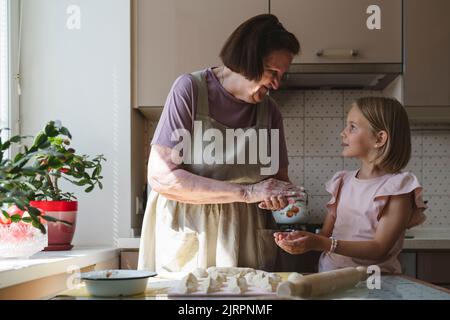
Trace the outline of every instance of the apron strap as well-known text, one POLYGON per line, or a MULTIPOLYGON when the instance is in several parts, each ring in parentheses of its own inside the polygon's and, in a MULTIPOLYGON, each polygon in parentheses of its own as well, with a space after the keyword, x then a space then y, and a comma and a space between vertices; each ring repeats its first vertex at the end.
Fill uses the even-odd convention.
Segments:
POLYGON ((269 97, 267 96, 256 106, 257 110, 257 114, 256 127, 259 128, 267 128, 268 114, 269 97))
POLYGON ((197 85, 197 109, 196 113, 200 115, 207 116, 209 116, 209 112, 208 91, 206 77, 206 69, 204 70, 196 71, 190 74, 193 76, 193 77, 197 85))

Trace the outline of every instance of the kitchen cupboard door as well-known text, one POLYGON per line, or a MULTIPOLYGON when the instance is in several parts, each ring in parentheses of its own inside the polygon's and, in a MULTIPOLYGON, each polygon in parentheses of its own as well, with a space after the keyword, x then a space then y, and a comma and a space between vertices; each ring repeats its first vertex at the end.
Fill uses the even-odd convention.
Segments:
POLYGON ((297 63, 402 63, 402 0, 396 0, 296 0, 270 0, 271 12, 278 17, 287 30, 294 33, 299 40, 301 47, 301 53, 293 61, 297 63))
POLYGON ((137 61, 137 104, 141 107, 163 106, 168 93, 175 79, 182 74, 221 64, 219 54, 222 47, 229 35, 243 22, 253 16, 264 13, 268 13, 268 0, 143 0, 136 0, 137 35, 136 39, 137 61))
POLYGON ((450 252, 419 252, 417 255, 417 278, 424 281, 440 285, 446 285, 450 284, 450 252))
POLYGON ((407 106, 416 106, 420 107, 433 106, 450 106, 450 1, 446 0, 435 0, 431 1, 415 0, 405 0, 404 11, 405 55, 404 82, 404 104, 407 106))

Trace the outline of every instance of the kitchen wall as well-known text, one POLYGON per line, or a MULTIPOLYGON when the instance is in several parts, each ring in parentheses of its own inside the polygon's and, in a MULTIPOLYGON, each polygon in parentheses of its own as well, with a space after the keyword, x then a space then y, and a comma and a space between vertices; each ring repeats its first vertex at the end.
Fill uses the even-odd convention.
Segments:
POLYGON ((104 189, 87 194, 71 185, 64 185, 65 189, 76 193, 79 200, 79 212, 74 243, 79 245, 96 244, 112 245, 118 237, 128 237, 130 233, 130 128, 130 12, 129 0, 24 0, 22 53, 21 64, 23 93, 20 99, 21 134, 34 134, 43 127, 46 122, 52 119, 58 119, 71 130, 73 137, 73 146, 80 153, 92 155, 103 153, 107 159, 104 169, 104 189))
MULTIPOLYGON (((342 148, 339 134, 344 126, 346 114, 352 101, 360 97, 369 95, 383 96, 383 92, 377 91, 319 90, 321 91, 283 91, 277 92, 272 96, 278 103, 283 115, 290 164, 289 169, 289 176, 295 184, 305 186, 310 195, 310 207, 313 223, 321 223, 326 213, 325 204, 329 201, 330 197, 325 190, 324 183, 340 170, 353 170, 358 168, 358 162, 353 159, 344 159, 340 156, 342 148)), ((448 164, 450 160, 450 132, 431 133, 412 131, 412 157, 406 169, 413 172, 423 184, 424 190, 424 199, 428 200, 427 221, 418 228, 423 229, 450 229, 450 168, 448 164)), ((150 138, 157 123, 151 122, 149 126, 150 138)), ((399 92, 386 90, 392 96, 399 98, 399 92)))

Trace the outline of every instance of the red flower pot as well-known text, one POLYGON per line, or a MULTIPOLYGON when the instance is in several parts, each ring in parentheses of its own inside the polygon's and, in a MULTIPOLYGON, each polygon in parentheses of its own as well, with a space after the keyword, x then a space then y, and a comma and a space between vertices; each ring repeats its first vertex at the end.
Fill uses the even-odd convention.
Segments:
POLYGON ((67 221, 73 225, 69 225, 59 222, 47 222, 48 226, 48 246, 43 251, 53 251, 70 250, 73 246, 71 243, 74 235, 76 224, 76 217, 78 206, 78 201, 30 201, 30 205, 45 211, 45 215, 53 217, 59 220, 67 221))

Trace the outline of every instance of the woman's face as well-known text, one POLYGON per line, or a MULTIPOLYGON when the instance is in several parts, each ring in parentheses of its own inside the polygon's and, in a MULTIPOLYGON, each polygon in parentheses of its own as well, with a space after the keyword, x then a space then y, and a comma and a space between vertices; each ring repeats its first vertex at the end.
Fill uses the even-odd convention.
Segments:
POLYGON ((287 51, 275 51, 268 55, 264 62, 265 70, 261 79, 257 82, 252 82, 253 84, 251 91, 251 96, 255 103, 258 103, 262 101, 269 90, 276 90, 279 88, 281 79, 283 75, 288 69, 293 59, 294 55, 287 51))

